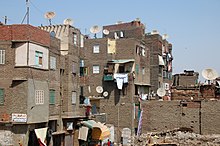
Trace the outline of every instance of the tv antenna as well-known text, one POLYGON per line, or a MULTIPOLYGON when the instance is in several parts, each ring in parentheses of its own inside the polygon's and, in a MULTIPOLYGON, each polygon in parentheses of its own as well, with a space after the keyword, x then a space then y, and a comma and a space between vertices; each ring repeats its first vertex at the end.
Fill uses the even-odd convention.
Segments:
POLYGON ((108 35, 109 34, 109 30, 105 29, 104 28, 103 33, 104 35, 108 35))
POLYGON ((165 96, 166 92, 164 88, 158 88, 157 91, 157 95, 161 97, 165 96))
POLYGON ((51 12, 46 12, 44 15, 45 18, 48 19, 49 23, 50 26, 51 24, 51 19, 55 17, 56 13, 55 15, 55 12, 49 11, 51 12))
POLYGON ((216 70, 210 68, 208 69, 204 69, 202 72, 202 76, 206 79, 208 80, 208 84, 210 84, 210 81, 216 79, 218 76, 218 74, 216 70))
POLYGON ((95 25, 90 28, 90 32, 94 34, 94 38, 97 38, 96 35, 98 33, 102 30, 101 29, 98 25, 95 25))
POLYGON ((73 25, 73 20, 70 18, 68 18, 64 20, 63 23, 63 24, 68 25, 73 25))

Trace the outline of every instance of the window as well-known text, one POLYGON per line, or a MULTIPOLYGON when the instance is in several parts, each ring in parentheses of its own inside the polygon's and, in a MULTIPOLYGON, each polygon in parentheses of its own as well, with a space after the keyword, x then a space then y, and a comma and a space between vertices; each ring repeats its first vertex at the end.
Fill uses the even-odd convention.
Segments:
POLYGON ((35 104, 44 104, 44 91, 42 90, 36 90, 35 93, 35 104))
POLYGON ((162 75, 162 73, 163 67, 161 66, 159 66, 159 74, 162 75))
POLYGON ((3 105, 4 103, 4 89, 1 89, 0 87, 0 105, 3 105))
POLYGON ((77 45, 77 33, 73 33, 73 44, 76 45, 77 45))
POLYGON ((80 67, 80 75, 81 77, 84 76, 88 75, 88 67, 80 67))
POLYGON ((77 65, 74 61, 72 67, 72 73, 75 74, 77 73, 77 65))
POLYGON ((5 50, 0 50, 0 64, 5 64, 5 50))
POLYGON ((50 89, 49 93, 50 95, 49 104, 55 104, 55 90, 51 89, 50 89))
POLYGON ((76 91, 72 91, 72 104, 76 104, 76 99, 77 95, 76 97, 76 91))
POLYGON ((145 73, 145 69, 146 68, 142 67, 142 75, 146 74, 145 73))
POLYGON ((135 71, 138 75, 139 71, 139 65, 137 63, 135 66, 135 71))
POLYGON ((80 47, 83 48, 84 46, 84 36, 82 35, 80 35, 80 47))
POLYGON ((51 69, 55 70, 56 68, 56 58, 52 56, 50 56, 50 69, 51 69))
POLYGON ((124 32, 122 31, 120 31, 120 38, 123 38, 124 36, 124 32))
POLYGON ((99 70, 99 66, 97 65, 93 65, 93 74, 98 74, 100 69, 99 70))
POLYGON ((94 45, 93 48, 93 53, 99 53, 99 45, 94 45))
POLYGON ((42 66, 43 64, 43 53, 38 51, 35 51, 35 65, 38 66, 42 66))

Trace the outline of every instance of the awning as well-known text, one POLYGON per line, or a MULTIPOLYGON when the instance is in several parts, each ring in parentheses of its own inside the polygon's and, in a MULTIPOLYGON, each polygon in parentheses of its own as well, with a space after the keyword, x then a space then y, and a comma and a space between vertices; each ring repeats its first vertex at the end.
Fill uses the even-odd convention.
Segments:
POLYGON ((165 64, 162 56, 158 55, 159 61, 159 65, 164 66, 165 66, 165 64))
POLYGON ((110 132, 109 128, 105 125, 100 123, 97 123, 93 125, 92 135, 92 139, 99 140, 103 140, 110 137, 110 132))
POLYGON ((87 127, 92 129, 94 124, 97 123, 93 120, 90 120, 86 121, 82 121, 82 124, 86 126, 87 126, 87 127))
POLYGON ((45 142, 47 133, 47 129, 49 129, 47 127, 45 128, 34 129, 34 130, 36 134, 36 136, 40 145, 41 146, 46 146, 45 142))
POLYGON ((121 64, 125 63, 132 62, 136 61, 133 59, 122 59, 120 60, 112 60, 107 62, 110 63, 121 64))

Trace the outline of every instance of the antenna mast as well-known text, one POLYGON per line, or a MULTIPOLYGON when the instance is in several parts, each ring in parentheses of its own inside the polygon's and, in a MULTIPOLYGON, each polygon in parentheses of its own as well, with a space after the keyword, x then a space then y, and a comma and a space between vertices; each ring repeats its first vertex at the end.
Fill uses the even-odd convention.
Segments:
POLYGON ((27 13, 27 24, 29 24, 29 0, 26 0, 27 13))
POLYGON ((29 0, 26 0, 26 5, 27 11, 21 23, 22 25, 24 21, 27 16, 27 24, 29 24, 29 10, 30 12, 29 7, 29 0))

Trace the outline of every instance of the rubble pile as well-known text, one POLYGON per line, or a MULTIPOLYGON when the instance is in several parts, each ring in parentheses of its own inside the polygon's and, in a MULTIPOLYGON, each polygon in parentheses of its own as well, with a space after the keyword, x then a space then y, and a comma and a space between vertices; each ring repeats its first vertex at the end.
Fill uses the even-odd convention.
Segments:
POLYGON ((202 135, 190 132, 174 131, 176 132, 170 132, 161 134, 149 133, 140 135, 142 136, 137 136, 133 137, 133 141, 131 144, 131 145, 138 146, 220 146, 220 135, 202 135))

